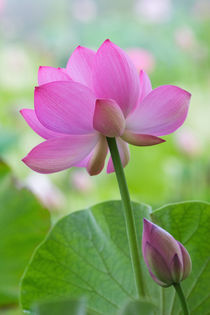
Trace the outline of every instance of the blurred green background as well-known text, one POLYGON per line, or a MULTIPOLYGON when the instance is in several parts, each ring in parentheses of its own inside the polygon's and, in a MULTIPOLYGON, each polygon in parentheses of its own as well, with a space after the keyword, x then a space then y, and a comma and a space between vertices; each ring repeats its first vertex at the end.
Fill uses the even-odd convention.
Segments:
POLYGON ((114 175, 107 175, 105 171, 97 177, 90 178, 84 169, 74 169, 48 176, 35 174, 20 161, 32 147, 42 141, 26 124, 19 113, 20 108, 33 108, 33 91, 37 81, 37 70, 40 65, 57 66, 64 66, 73 50, 79 44, 96 49, 107 37, 129 52, 138 68, 143 68, 149 73, 154 87, 164 84, 174 84, 186 89, 192 93, 192 100, 187 121, 179 131, 166 137, 167 143, 145 148, 131 147, 131 160, 125 170, 132 198, 152 205, 156 207, 165 203, 182 200, 193 199, 209 200, 210 170, 209 152, 210 148, 209 108, 210 93, 209 89, 210 79, 209 67, 210 61, 208 50, 210 41, 209 32, 209 2, 204 0, 173 1, 167 0, 105 0, 59 0, 34 1, 24 0, 0 0, 0 152, 1 156, 10 166, 17 177, 37 193, 44 202, 51 205, 61 213, 72 211, 106 199, 120 198, 114 175))
POLYGON ((108 176, 104 170, 99 176, 89 177, 84 169, 76 168, 48 176, 35 174, 20 161, 34 146, 42 141, 26 124, 19 113, 20 108, 33 108, 33 92, 37 82, 37 72, 40 65, 64 67, 71 53, 77 45, 83 45, 95 49, 108 37, 128 52, 138 68, 142 68, 149 73, 154 88, 163 84, 178 85, 192 93, 192 100, 188 117, 185 125, 172 135, 165 137, 166 143, 152 147, 131 147, 131 160, 125 171, 132 199, 150 204, 155 208, 167 203, 188 199, 210 201, 210 130, 209 126, 210 110, 210 58, 209 54, 210 2, 206 0, 105 0, 35 0, 0 0, 0 157, 8 164, 21 187, 27 187, 35 193, 44 205, 51 210, 55 219, 69 212, 109 199, 119 199, 119 194, 114 173, 108 176))

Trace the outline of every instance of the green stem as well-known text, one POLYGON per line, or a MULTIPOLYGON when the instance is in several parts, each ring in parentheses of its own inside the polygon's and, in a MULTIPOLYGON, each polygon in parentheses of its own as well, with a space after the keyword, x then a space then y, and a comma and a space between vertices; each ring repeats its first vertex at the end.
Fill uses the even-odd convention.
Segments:
POLYGON ((189 309, 184 295, 183 290, 180 283, 177 283, 173 284, 177 294, 178 294, 182 307, 184 314, 185 315, 189 315, 190 313, 189 314, 189 309))
POLYGON ((138 296, 144 296, 145 294, 142 279, 143 279, 141 270, 140 257, 139 253, 137 236, 136 232, 134 216, 128 189, 125 176, 120 157, 115 138, 108 138, 107 136, 107 140, 110 151, 114 166, 117 179, 122 200, 124 207, 124 213, 128 240, 130 253, 135 280, 138 296))

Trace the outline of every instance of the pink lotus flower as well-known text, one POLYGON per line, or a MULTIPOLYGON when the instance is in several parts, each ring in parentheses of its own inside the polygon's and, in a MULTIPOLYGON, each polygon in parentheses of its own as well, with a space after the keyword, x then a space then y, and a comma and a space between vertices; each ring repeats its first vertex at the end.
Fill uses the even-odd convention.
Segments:
MULTIPOLYGON (((116 137, 123 167, 129 162, 129 156, 128 143, 141 146, 158 144, 165 141, 158 136, 166 135, 174 131, 183 124, 188 111, 190 96, 188 92, 178 87, 169 85, 161 86, 153 90, 149 78, 142 70, 139 77, 137 70, 123 50, 107 39, 100 47, 97 52, 84 47, 77 47, 70 58, 65 69, 48 67, 40 67, 38 74, 38 80, 39 86, 35 88, 34 104, 35 110, 23 109, 21 113, 31 128, 38 134, 46 140, 37 146, 23 159, 24 163, 34 170, 41 173, 51 173, 60 171, 74 166, 86 168, 91 176, 100 173, 103 168, 108 149, 106 137, 116 137)), ((107 173, 115 171, 111 157, 108 162, 107 173)))
POLYGON ((152 73, 150 72, 154 71, 155 65, 155 59, 152 53, 144 49, 136 47, 137 48, 131 48, 127 50, 127 53, 130 58, 134 64, 138 71, 143 70, 147 72, 148 73, 152 73))
POLYGON ((173 238, 173 236, 163 229, 149 221, 144 218, 144 223, 142 243, 142 248, 144 260, 148 268, 150 274, 154 281, 160 285, 160 286, 167 287, 175 283, 178 283, 186 278, 190 274, 192 266, 191 261, 189 254, 183 245, 179 242, 173 238))

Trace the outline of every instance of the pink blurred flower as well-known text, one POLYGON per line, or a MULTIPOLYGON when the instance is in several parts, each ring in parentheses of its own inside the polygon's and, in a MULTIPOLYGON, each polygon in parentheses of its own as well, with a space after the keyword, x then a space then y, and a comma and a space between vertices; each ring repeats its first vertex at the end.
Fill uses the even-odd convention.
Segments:
MULTIPOLYGON (((74 166, 86 168, 90 175, 96 175, 103 169, 108 149, 106 137, 116 137, 123 167, 129 162, 129 156, 128 143, 139 146, 152 145, 164 142, 159 136, 170 134, 183 124, 187 114, 191 95, 187 91, 175 86, 165 85, 152 90, 151 83, 145 72, 141 71, 139 76, 137 70, 125 52, 107 39, 96 52, 87 48, 79 46, 72 54, 65 69, 48 67, 40 67, 38 75, 39 86, 35 88, 35 110, 23 109, 21 112, 26 121, 33 130, 46 140, 37 146, 23 159, 24 163, 34 170, 41 173, 51 173, 60 171, 74 166)), ((108 162, 107 173, 115 171, 111 157, 108 162)))
POLYGON ((150 274, 154 281, 161 286, 166 287, 170 286, 174 283, 178 283, 188 277, 191 271, 192 266, 191 261, 190 255, 182 244, 173 238, 173 236, 163 229, 149 221, 144 218, 144 223, 142 243, 142 249, 144 260, 146 264, 150 274))
POLYGON ((209 0, 196 0, 194 4, 193 11, 194 15, 198 18, 202 20, 204 20, 208 21, 210 18, 210 4, 209 0))
POLYGON ((64 204, 64 197, 60 190, 52 183, 48 177, 35 173, 32 173, 26 180, 26 184, 29 189, 34 193, 47 208, 52 209, 56 209, 54 208, 60 209, 64 204))
POLYGON ((178 46, 182 49, 186 51, 189 51, 195 48, 197 44, 197 42, 194 33, 192 29, 186 26, 187 27, 183 27, 176 30, 175 35, 175 39, 178 46))
POLYGON ((200 154, 202 150, 201 145, 201 143, 194 132, 189 128, 184 128, 177 133, 175 138, 178 149, 187 156, 192 157, 196 156, 200 154))
POLYGON ((138 0, 135 6, 135 13, 139 15, 142 18, 140 19, 144 19, 148 22, 155 23, 162 23, 167 21, 171 18, 172 8, 172 4, 171 0, 138 0))
POLYGON ((154 70, 155 64, 155 60, 153 55, 148 51, 143 49, 137 48, 131 48, 133 49, 128 49, 127 52, 128 55, 131 59, 138 71, 143 70, 150 73, 151 72, 154 70))
POLYGON ((84 23, 87 23, 93 20, 97 17, 97 9, 96 4, 94 0, 75 0, 72 5, 72 2, 71 4, 72 12, 75 18, 80 21, 84 23))
POLYGON ((0 15, 4 9, 5 5, 5 0, 0 0, 0 15))
POLYGON ((201 43, 196 39, 195 34, 192 29, 187 26, 185 26, 181 28, 176 30, 175 35, 175 39, 178 46, 184 51, 188 53, 198 61, 206 59, 208 55, 208 50, 206 46, 201 43))
POLYGON ((72 174, 71 175, 71 182, 75 190, 79 191, 80 192, 86 193, 90 192, 93 188, 93 184, 89 177, 87 173, 84 173, 80 171, 77 171, 72 174))

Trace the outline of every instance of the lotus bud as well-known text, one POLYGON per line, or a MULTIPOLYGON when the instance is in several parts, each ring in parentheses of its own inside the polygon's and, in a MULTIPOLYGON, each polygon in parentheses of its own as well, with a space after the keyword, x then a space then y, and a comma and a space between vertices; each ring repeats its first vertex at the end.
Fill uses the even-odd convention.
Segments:
POLYGON ((160 285, 160 286, 167 287, 173 284, 178 283, 186 278, 190 274, 192 266, 190 256, 185 247, 166 231, 160 227, 154 224, 148 220, 144 219, 143 235, 142 240, 142 248, 144 260, 148 268, 150 274, 154 281, 160 285))

